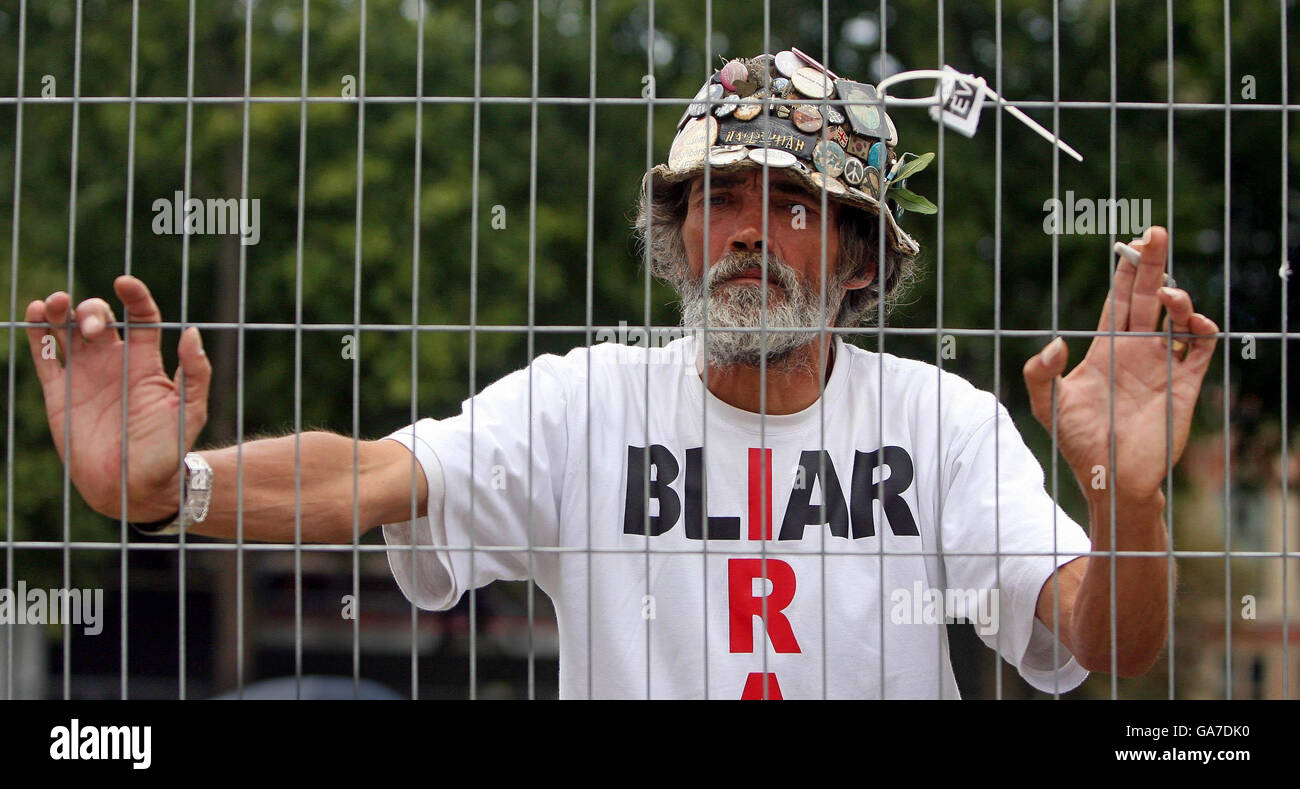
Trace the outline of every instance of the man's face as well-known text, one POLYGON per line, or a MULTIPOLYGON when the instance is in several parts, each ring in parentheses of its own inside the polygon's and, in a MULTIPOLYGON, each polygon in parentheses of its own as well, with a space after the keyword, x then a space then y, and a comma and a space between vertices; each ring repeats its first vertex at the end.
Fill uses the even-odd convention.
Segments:
POLYGON ((842 281, 838 274, 840 203, 828 200, 825 215, 825 246, 822 242, 822 198, 805 190, 780 170, 769 170, 768 197, 765 213, 761 168, 711 176, 709 193, 705 193, 702 175, 695 178, 689 189, 682 233, 687 256, 688 282, 682 293, 684 327, 709 325, 709 361, 720 365, 743 364, 757 366, 764 355, 771 365, 789 359, 795 351, 818 339, 816 331, 767 332, 765 338, 757 332, 725 332, 726 327, 759 327, 766 288, 766 325, 772 327, 813 329, 831 324, 845 290, 869 285, 871 278, 842 281), (819 307, 824 269, 825 273, 825 314, 819 307), (708 249, 704 248, 706 200, 708 204, 708 249), (762 280, 763 250, 767 250, 767 281, 762 280), (767 218, 767 236, 763 235, 764 213, 767 218))
MULTIPOLYGON (((766 246, 770 262, 774 257, 791 268, 802 283, 808 284, 814 292, 819 291, 822 273, 821 250, 821 199, 805 190, 780 170, 770 170, 767 207, 768 220, 766 242, 763 236, 763 218, 762 169, 750 169, 738 173, 712 174, 709 193, 705 195, 703 175, 696 177, 690 187, 683 233, 691 277, 698 279, 704 269, 704 217, 706 197, 709 204, 708 266, 712 267, 729 253, 747 253, 759 257, 766 246)), ((826 267, 828 282, 833 281, 839 246, 838 220, 840 203, 828 199, 826 209, 826 267)), ((760 274, 748 272, 734 280, 735 284, 756 287, 760 274)))

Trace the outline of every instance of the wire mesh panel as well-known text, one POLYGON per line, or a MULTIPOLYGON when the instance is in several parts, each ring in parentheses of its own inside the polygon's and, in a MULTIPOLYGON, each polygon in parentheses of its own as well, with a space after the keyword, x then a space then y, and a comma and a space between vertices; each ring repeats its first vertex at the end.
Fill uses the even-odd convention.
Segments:
POLYGON ((6 698, 842 698, 1293 698, 1296 516, 1289 420, 1289 260, 1293 250, 1289 59, 1294 3, 1084 1, 947 3, 287 0, 159 4, 13 0, 0 8, 2 157, 11 166, 4 592, 0 594, 0 681, 6 698))

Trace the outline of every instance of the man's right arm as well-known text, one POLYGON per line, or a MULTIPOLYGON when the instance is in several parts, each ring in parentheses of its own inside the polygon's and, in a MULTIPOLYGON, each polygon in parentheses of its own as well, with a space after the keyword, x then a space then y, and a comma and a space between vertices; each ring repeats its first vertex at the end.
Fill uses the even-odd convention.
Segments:
MULTIPOLYGON (((240 501, 238 486, 240 458, 242 453, 242 504, 244 540, 293 542, 295 537, 295 511, 301 506, 301 541, 313 543, 351 543, 354 537, 354 507, 357 537, 382 524, 412 520, 412 490, 416 517, 426 515, 428 492, 425 475, 414 455, 395 440, 358 441, 329 432, 306 432, 297 441, 294 435, 251 441, 241 445, 198 452, 213 467, 213 489, 209 513, 203 522, 190 526, 188 532, 226 539, 236 539, 240 501)), ((179 488, 169 498, 178 500, 179 488)))
MULTIPOLYGON (((104 299, 90 297, 72 309, 70 296, 62 291, 28 304, 25 317, 32 358, 42 387, 51 436, 73 483, 91 508, 109 517, 147 523, 172 517, 178 510, 181 426, 187 449, 205 427, 211 370, 197 327, 185 329, 178 344, 179 369, 173 377, 164 372, 160 349, 162 316, 147 286, 134 276, 121 276, 113 283, 131 325, 127 339, 119 335, 113 310, 104 299), (121 461, 124 440, 128 450, 127 467, 121 461), (51 337, 61 353, 52 353, 51 337), (125 475, 126 501, 121 497, 125 475)), ((200 453, 214 469, 212 497, 206 520, 189 528, 192 533, 235 539, 239 510, 243 511, 243 538, 262 541, 293 541, 297 510, 300 505, 303 542, 352 542, 354 529, 361 534, 383 523, 410 521, 413 501, 417 516, 426 513, 427 481, 413 454, 395 440, 360 441, 330 433, 314 432, 256 441, 200 453), (242 465, 242 496, 237 480, 242 465)))

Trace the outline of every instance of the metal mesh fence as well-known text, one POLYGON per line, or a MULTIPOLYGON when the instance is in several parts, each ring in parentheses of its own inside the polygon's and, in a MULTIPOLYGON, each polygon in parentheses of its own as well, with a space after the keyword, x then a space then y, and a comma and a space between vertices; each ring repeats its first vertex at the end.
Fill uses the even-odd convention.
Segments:
MULTIPOLYGON (((931 628, 933 666, 893 663, 886 564, 958 562, 981 552, 943 548, 943 512, 968 506, 930 486, 938 542, 888 543, 884 461, 861 484, 878 536, 844 550, 833 540, 826 404, 831 375, 817 378, 813 463, 797 467, 819 483, 806 549, 770 537, 785 491, 769 460, 788 413, 771 407, 768 361, 757 364, 756 440, 737 464, 750 474, 745 544, 713 540, 713 464, 698 494, 706 538, 677 545, 649 537, 668 499, 648 493, 638 511, 644 531, 614 545, 599 535, 624 523, 566 523, 578 541, 534 544, 535 505, 557 471, 538 463, 549 393, 530 376, 515 404, 525 430, 522 472, 502 481, 522 492, 525 544, 493 539, 495 466, 481 467, 483 429, 470 408, 468 488, 448 468, 446 498, 467 506, 469 544, 439 550, 474 577, 529 578, 474 587, 446 611, 421 611, 396 588, 391 560, 416 577, 432 546, 391 549, 366 520, 363 446, 408 424, 457 414, 460 402, 544 354, 616 341, 645 383, 626 389, 640 438, 611 473, 593 448, 612 427, 591 420, 602 389, 589 351, 573 433, 574 512, 591 513, 593 499, 671 483, 654 452, 652 383, 667 339, 681 342, 674 293, 653 277, 652 249, 628 241, 642 174, 664 160, 693 91, 729 58, 801 47, 815 60, 870 85, 909 69, 956 68, 984 77, 992 90, 974 137, 956 136, 912 101, 932 87, 894 86, 878 103, 897 123, 901 149, 937 153, 924 182, 938 213, 902 213, 922 250, 917 278, 890 313, 878 298, 862 327, 777 325, 762 287, 760 338, 790 330, 843 339, 873 353, 875 395, 852 407, 882 437, 906 409, 887 387, 886 356, 923 361, 942 409, 951 372, 998 396, 1045 473, 1046 494, 1080 525, 1089 526, 1087 482, 1060 465, 1058 410, 1037 427, 1018 370, 1053 337, 1072 343, 1071 367, 1097 337, 1114 350, 1123 328, 1093 325, 1117 276, 1112 246, 1129 232, 1082 212, 1130 199, 1171 234, 1167 270, 1216 324, 1218 344, 1180 464, 1166 453, 1165 550, 1126 549, 1114 526, 1125 514, 1110 486, 1106 547, 1089 558, 1109 566, 1110 643, 1126 599, 1115 569, 1126 559, 1165 558, 1167 645, 1141 678, 1121 679, 1119 650, 1072 695, 1106 698, 1293 698, 1296 516, 1288 409, 1289 257, 1297 239, 1292 219, 1289 52, 1294 2, 1041 2, 929 3, 533 1, 112 3, 12 1, 0 8, 1 62, 14 94, 0 98, 6 161, 11 162, 5 566, 0 682, 6 698, 189 698, 214 696, 549 697, 561 692, 560 671, 583 669, 572 695, 610 695, 593 666, 638 658, 648 668, 630 697, 658 697, 652 674, 665 624, 653 607, 676 593, 654 579, 671 563, 699 557, 698 653, 677 655, 676 671, 698 677, 703 696, 739 697, 745 677, 728 675, 728 565, 710 559, 758 559, 753 670, 764 698, 784 667, 773 573, 799 555, 801 588, 817 589, 809 674, 833 697, 837 631, 844 567, 873 567, 874 630, 857 635, 882 697, 902 673, 918 669, 943 697, 947 664, 963 697, 1064 696, 1061 686, 1032 687, 964 622, 931 628), (160 328, 167 377, 176 368, 178 332, 198 327, 213 367, 207 424, 195 449, 233 448, 235 476, 216 478, 263 523, 278 511, 276 539, 250 539, 241 505, 229 539, 146 537, 88 507, 54 449, 26 337, 25 303, 62 289, 73 306, 94 295, 113 303, 113 279, 124 272, 150 283, 163 320, 112 322, 127 335, 116 377, 103 367, 77 368, 78 343, 61 348, 66 402, 82 369, 122 391, 101 424, 128 424, 133 332, 160 328), (325 545, 306 478, 328 460, 339 463, 331 493, 350 504, 349 533, 325 545), (100 630, 45 614, 35 625, 27 593, 101 592, 100 630), (190 199, 236 201, 240 226, 223 232, 186 226, 190 199), (292 434, 292 474, 247 464, 245 449, 292 434), (625 641, 592 614, 611 587, 625 594, 625 641), (1003 110, 1018 109, 1084 154, 1077 164, 1003 110), (594 582, 623 556, 641 565, 619 588, 594 582), (584 622, 558 621, 551 597, 583 598, 584 622), (347 435, 350 452, 318 439, 331 428, 347 435)), ((828 188, 809 205, 822 303, 835 235, 828 188)), ((708 396, 679 404, 698 411, 703 457, 728 406, 708 396)), ((995 588, 1003 586, 1002 499, 991 501, 995 588)), ((916 474, 944 478, 946 454, 912 446, 916 474)), ((1007 425, 991 399, 993 480, 999 480, 1007 425)), ((119 439, 113 469, 123 501, 137 456, 119 439)), ((66 454, 105 443, 65 420, 60 431, 66 454)), ((1110 469, 1123 438, 1125 403, 1110 399, 1110 469)), ((418 485, 428 470, 410 454, 408 518, 419 523, 418 485)), ((692 456, 683 438, 677 495, 690 496, 692 456)), ((886 258, 886 212, 873 213, 875 261, 886 258)), ((713 200, 703 200, 703 254, 713 255, 713 200)), ((182 419, 176 457, 196 439, 182 419)), ((777 197, 763 165, 761 205, 777 197)), ((821 100, 823 116, 852 102, 821 100)), ((1167 327, 1136 335, 1177 339, 1167 327)), ((719 171, 703 167, 703 195, 719 171)))

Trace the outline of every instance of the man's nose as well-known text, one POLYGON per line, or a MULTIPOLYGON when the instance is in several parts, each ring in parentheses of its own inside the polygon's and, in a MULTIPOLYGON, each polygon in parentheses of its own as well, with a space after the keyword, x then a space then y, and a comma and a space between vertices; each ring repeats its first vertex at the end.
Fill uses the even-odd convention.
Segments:
POLYGON ((749 201, 739 215, 728 245, 731 250, 741 252, 760 252, 763 248, 762 220, 764 215, 760 207, 756 205, 754 201, 749 201))

